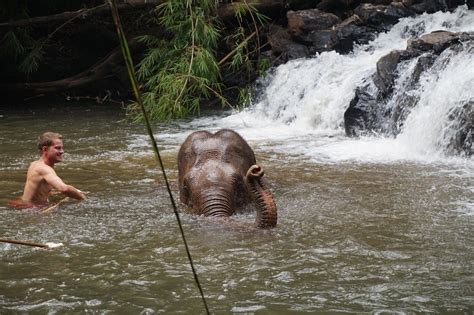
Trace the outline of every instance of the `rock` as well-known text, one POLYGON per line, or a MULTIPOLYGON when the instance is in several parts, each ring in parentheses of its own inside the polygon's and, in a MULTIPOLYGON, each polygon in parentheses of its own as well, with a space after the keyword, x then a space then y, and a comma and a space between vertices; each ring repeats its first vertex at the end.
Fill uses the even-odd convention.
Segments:
POLYGON ((459 154, 463 154, 467 156, 472 156, 474 153, 473 141, 474 143, 474 101, 470 101, 463 105, 464 106, 452 109, 448 115, 449 123, 449 128, 445 128, 448 130, 443 137, 443 141, 447 143, 448 149, 452 153, 459 154))
POLYGON ((330 30, 314 31, 308 34, 306 38, 311 41, 310 50, 313 54, 320 52, 332 50, 334 48, 336 37, 336 32, 332 29, 330 30))
POLYGON ((318 9, 322 11, 332 13, 342 18, 347 16, 348 12, 350 12, 352 4, 357 1, 351 0, 322 0, 317 6, 318 9))
MULTIPOLYGON (((414 107, 418 104, 420 95, 417 91, 420 86, 420 77, 426 72, 430 70, 444 51, 450 49, 449 53, 455 53, 471 47, 474 40, 474 33, 453 33, 444 31, 430 33, 413 40, 408 44, 406 50, 393 51, 378 60, 375 73, 356 89, 354 97, 344 115, 344 123, 347 136, 369 135, 375 133, 395 136, 399 133, 406 119, 414 107), (415 64, 409 60, 416 60, 415 64), (394 86, 396 81, 399 86, 394 86)), ((443 135, 442 144, 448 153, 473 155, 474 130, 474 104, 473 100, 467 100, 465 104, 461 104, 450 111, 447 125, 443 127, 443 135)))
POLYGON ((335 50, 340 53, 348 53, 352 51, 354 44, 365 44, 374 39, 375 30, 373 28, 363 25, 363 21, 357 15, 353 15, 341 22, 337 16, 316 10, 303 10, 305 11, 292 12, 288 14, 289 31, 295 41, 308 47, 310 54, 331 50, 335 50))
POLYGON ((469 39, 469 35, 466 33, 454 33, 446 31, 438 31, 423 35, 417 39, 411 40, 408 41, 407 50, 411 51, 415 50, 426 51, 434 50, 438 54, 451 45, 456 42, 459 42, 463 40, 469 39))
POLYGON ((392 0, 371 0, 369 1, 363 1, 366 2, 370 2, 371 4, 378 5, 388 5, 392 3, 392 0))
MULTIPOLYGON (((422 73, 430 68, 436 60, 438 56, 437 54, 429 53, 425 53, 419 57, 414 70, 412 74, 412 84, 417 84, 422 73)), ((412 56, 416 57, 415 55, 412 56)))
POLYGON ((376 74, 374 80, 374 82, 377 87, 383 94, 387 94, 391 92, 392 88, 396 75, 396 71, 401 55, 401 51, 393 51, 379 59, 376 65, 376 74))
POLYGON ((288 29, 289 33, 293 36, 298 36, 314 31, 323 30, 328 29, 340 22, 340 19, 335 15, 331 13, 327 13, 316 9, 311 10, 291 11, 287 12, 288 25, 288 29))
POLYGON ((363 86, 356 89, 355 96, 351 101, 349 107, 344 114, 344 123, 346 135, 350 137, 358 137, 362 135, 366 135, 372 133, 377 129, 374 123, 376 122, 377 110, 379 106, 376 98, 377 97, 370 93, 372 84, 368 83, 363 86))
POLYGON ((310 54, 331 50, 333 48, 335 36, 334 33, 333 26, 339 23, 340 19, 334 14, 323 12, 317 9, 311 10, 289 11, 287 15, 288 19, 288 30, 294 40, 297 42, 307 46, 310 54))
POLYGON ((267 35, 269 44, 270 44, 272 53, 272 59, 276 60, 275 64, 280 64, 285 62, 289 60, 307 57, 310 55, 309 48, 304 45, 297 43, 293 41, 285 28, 276 25, 272 25, 269 30, 267 35))
POLYGON ((433 13, 439 11, 447 11, 448 7, 445 0, 425 0, 423 1, 415 1, 413 2, 415 3, 408 7, 413 11, 418 14, 427 13, 433 13))
POLYGON ((348 53, 352 51, 355 44, 365 44, 374 39, 375 37, 375 30, 367 26, 363 25, 363 22, 358 15, 353 15, 345 20, 341 23, 335 27, 335 35, 333 41, 333 48, 340 53, 348 53))
POLYGON ((395 0, 391 2, 393 3, 397 3, 402 5, 407 8, 412 5, 413 5, 414 0, 395 0))
POLYGON ((354 10, 354 14, 357 14, 365 24, 370 25, 374 27, 380 31, 387 29, 387 26, 397 23, 400 18, 406 17, 412 15, 412 14, 406 7, 399 3, 395 3, 388 5, 374 5, 370 3, 364 3, 360 5, 354 10))

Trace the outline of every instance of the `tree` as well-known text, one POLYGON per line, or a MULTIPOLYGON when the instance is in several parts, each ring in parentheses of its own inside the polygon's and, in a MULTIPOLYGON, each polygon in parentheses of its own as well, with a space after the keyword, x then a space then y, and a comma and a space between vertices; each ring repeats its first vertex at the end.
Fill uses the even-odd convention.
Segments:
MULTIPOLYGON (((140 38, 149 48, 145 56, 139 64, 139 77, 144 87, 144 104, 150 114, 151 118, 157 120, 166 120, 185 117, 199 113, 201 101, 216 98, 223 104, 231 105, 223 95, 222 72, 225 64, 231 71, 237 71, 243 66, 248 69, 253 69, 252 55, 258 56, 258 48, 252 52, 252 39, 264 21, 264 16, 260 14, 251 6, 244 2, 235 11, 235 15, 238 25, 231 34, 226 35, 223 22, 217 15, 217 2, 213 0, 169 0, 156 7, 156 23, 162 25, 167 33, 166 38, 149 35, 140 38), (231 52, 218 62, 218 47, 223 37, 228 47, 233 48, 231 52), (248 29, 242 25, 246 14, 250 15, 254 31, 251 36, 247 36, 248 29)), ((136 118, 141 117, 136 104, 130 107, 130 113, 136 118)))
MULTIPOLYGON (((153 119, 164 120, 198 114, 200 106, 205 102, 218 102, 230 106, 231 101, 227 101, 228 95, 248 95, 243 87, 255 78, 257 69, 263 64, 259 58, 260 30, 265 18, 248 2, 232 3, 233 16, 229 15, 229 10, 222 11, 222 6, 231 5, 213 0, 133 0, 118 5, 125 18, 125 29, 135 51, 134 57, 139 63, 138 68, 145 100, 153 119), (218 15, 225 11, 224 20, 218 15), (148 48, 143 55, 144 44, 148 48), (136 43, 135 38, 139 38, 141 43, 136 43)), ((116 49, 116 38, 103 46, 102 34, 113 31, 109 9, 106 4, 95 0, 82 1, 71 8, 62 2, 51 1, 54 5, 43 8, 33 1, 19 1, 7 0, 6 4, 0 5, 1 12, 6 12, 0 22, 0 36, 5 56, 0 62, 10 70, 1 72, 0 92, 8 97, 23 99, 57 95, 72 97, 85 94, 99 96, 107 89, 112 90, 112 97, 119 97, 123 100, 128 94, 128 84, 121 73, 124 69, 116 49), (85 46, 93 43, 94 50, 85 46), (96 43, 100 43, 100 53, 96 43)), ((133 103, 129 108, 129 113, 136 119, 140 118, 133 103)))

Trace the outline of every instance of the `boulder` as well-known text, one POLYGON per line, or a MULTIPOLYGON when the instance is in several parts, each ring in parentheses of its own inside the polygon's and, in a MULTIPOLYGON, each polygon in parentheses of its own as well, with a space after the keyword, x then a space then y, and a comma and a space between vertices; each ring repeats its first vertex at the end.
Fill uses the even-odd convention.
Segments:
POLYGON ((291 60, 305 57, 309 57, 310 51, 308 47, 302 44, 296 42, 292 40, 286 29, 280 26, 276 25, 272 25, 269 29, 267 36, 268 42, 271 47, 271 59, 273 59, 275 65, 283 63, 291 60))
POLYGON ((474 101, 470 101, 461 107, 453 108, 448 115, 449 123, 449 128, 446 128, 447 132, 443 136, 443 142, 447 143, 447 148, 450 153, 471 156, 474 154, 474 149, 473 145, 474 139, 474 101))
MULTIPOLYGON (((284 60, 289 60, 325 51, 334 50, 343 54, 350 53, 355 45, 365 44, 374 39, 378 33, 387 31, 402 18, 426 12, 432 13, 441 10, 451 10, 462 4, 462 0, 323 0, 315 4, 309 9, 290 10, 286 11, 287 32, 292 36, 283 38, 278 34, 282 39, 274 55, 285 55, 284 60), (296 50, 293 52, 284 50, 287 48, 296 50)), ((443 49, 444 45, 450 46, 452 38, 447 34, 436 34, 410 42, 409 49, 430 50, 435 45, 434 49, 443 49)), ((276 34, 270 34, 271 38, 276 34)))
POLYGON ((427 13, 433 13, 439 11, 446 11, 448 10, 448 6, 445 0, 425 0, 423 1, 412 1, 415 3, 408 7, 413 11, 418 14, 427 13))
POLYGON ((401 51, 395 50, 397 51, 393 51, 379 59, 376 65, 376 73, 374 78, 374 82, 377 88, 385 95, 391 92, 392 88, 396 75, 396 71, 401 55, 401 51))
POLYGON ((353 4, 358 2, 360 1, 350 0, 322 0, 317 4, 317 8, 322 11, 332 13, 340 17, 341 18, 345 18, 351 14, 348 14, 352 8, 353 4))
POLYGON ((288 32, 291 36, 291 40, 308 47, 309 54, 313 54, 325 51, 334 50, 342 54, 351 53, 355 44, 365 44, 374 39, 377 33, 388 30, 390 26, 396 23, 399 19, 414 14, 402 2, 392 1, 370 1, 377 3, 361 3, 358 1, 341 0, 331 2, 323 1, 318 5, 318 9, 312 9, 287 12, 288 32), (344 9, 344 14, 337 13, 335 8, 344 9), (356 6, 354 10, 349 9, 352 6, 356 6), (340 16, 345 16, 342 22, 340 16), (322 11, 323 8, 329 12, 322 11))
POLYGON ((346 135, 350 137, 358 137, 373 132, 376 128, 375 123, 377 122, 376 117, 378 106, 377 97, 370 92, 370 83, 356 89, 354 98, 351 101, 349 107, 344 114, 344 123, 346 135))
POLYGON ((358 15, 364 23, 373 27, 380 31, 387 29, 391 25, 397 23, 400 18, 406 17, 412 15, 412 12, 405 7, 402 3, 395 2, 388 5, 376 5, 369 3, 364 3, 360 5, 354 9, 354 14, 358 15))
POLYGON ((334 14, 323 12, 317 9, 310 10, 289 11, 287 15, 288 21, 288 31, 294 41, 302 44, 308 47, 309 53, 313 55, 318 52, 327 51, 333 48, 334 36, 333 26, 339 23, 340 19, 334 14))
POLYGON ((328 29, 340 22, 340 19, 335 15, 331 13, 327 13, 316 9, 310 10, 290 11, 287 13, 288 25, 288 32, 293 36, 297 37, 308 33, 312 31, 316 31, 328 29))
MULTIPOLYGON (((347 136, 369 135, 375 133, 395 136, 399 133, 406 119, 419 100, 419 93, 415 93, 419 88, 421 75, 431 69, 443 51, 448 49, 454 53, 465 48, 468 42, 474 42, 474 33, 433 32, 422 36, 409 42, 406 50, 393 51, 378 60, 375 73, 356 89, 354 97, 344 115, 344 123, 347 136), (394 82, 400 78, 403 72, 403 79, 395 89, 394 82), (415 60, 415 63, 411 62, 410 71, 406 68, 410 60, 415 60)), ((460 154, 472 155, 473 151, 474 101, 469 100, 449 112, 449 123, 444 129, 443 144, 447 152, 460 154)))
POLYGON ((414 51, 418 50, 423 52, 428 51, 433 51, 439 54, 445 49, 450 46, 454 43, 457 43, 463 40, 469 39, 469 35, 465 33, 454 33, 446 31, 437 31, 429 34, 422 35, 422 36, 416 39, 408 41, 407 50, 410 51, 414 51))
POLYGON ((333 48, 338 52, 343 54, 351 52, 353 50, 354 44, 366 44, 375 38, 375 29, 365 25, 358 15, 353 15, 346 19, 335 27, 335 34, 333 40, 333 48))

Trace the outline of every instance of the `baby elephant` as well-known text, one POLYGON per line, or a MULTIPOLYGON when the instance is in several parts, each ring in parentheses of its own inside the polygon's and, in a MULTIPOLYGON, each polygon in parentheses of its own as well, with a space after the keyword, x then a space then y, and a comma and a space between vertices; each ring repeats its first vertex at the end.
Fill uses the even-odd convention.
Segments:
POLYGON ((223 129, 213 134, 206 131, 196 131, 189 135, 181 146, 178 155, 179 187, 181 201, 192 209, 193 213, 205 216, 222 217, 229 217, 239 208, 255 200, 257 213, 256 218, 256 226, 263 229, 275 227, 277 223, 277 208, 270 190, 265 185, 263 177, 264 173, 262 167, 257 165, 254 153, 246 141, 235 131, 228 129, 223 129))

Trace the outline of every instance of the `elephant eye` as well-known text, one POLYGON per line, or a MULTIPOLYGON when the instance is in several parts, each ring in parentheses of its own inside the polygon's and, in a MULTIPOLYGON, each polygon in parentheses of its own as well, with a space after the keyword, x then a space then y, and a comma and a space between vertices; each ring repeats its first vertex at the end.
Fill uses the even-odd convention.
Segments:
POLYGON ((189 206, 190 198, 190 192, 188 183, 185 179, 185 181, 183 181, 183 185, 180 189, 180 195, 181 201, 189 206))
POLYGON ((231 175, 232 180, 231 178, 234 187, 237 188, 243 185, 243 180, 241 175, 237 173, 235 173, 231 175))
POLYGON ((183 189, 187 191, 188 191, 189 187, 188 182, 185 180, 183 183, 183 189))

